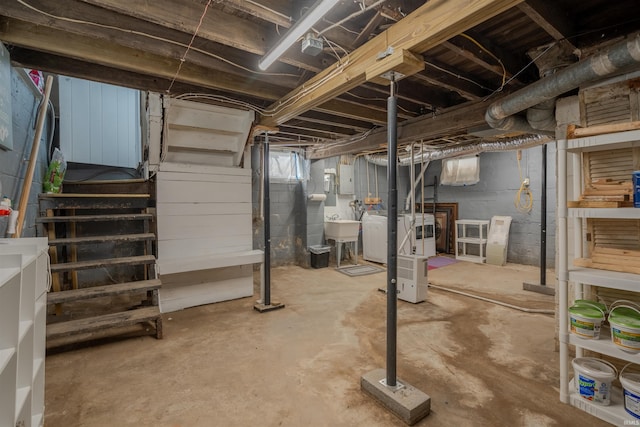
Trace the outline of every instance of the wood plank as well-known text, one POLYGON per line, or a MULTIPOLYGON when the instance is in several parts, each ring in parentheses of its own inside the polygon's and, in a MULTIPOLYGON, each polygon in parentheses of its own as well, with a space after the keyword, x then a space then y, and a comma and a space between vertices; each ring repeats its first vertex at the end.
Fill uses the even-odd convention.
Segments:
MULTIPOLYGON (((139 18, 153 23, 189 34, 193 34, 198 27, 198 37, 258 55, 262 56, 267 52, 273 42, 279 38, 275 26, 262 26, 248 20, 211 8, 203 18, 202 25, 198 25, 205 6, 196 2, 182 2, 178 8, 173 0, 154 0, 153 7, 149 7, 146 0, 132 0, 125 2, 118 0, 82 0, 89 3, 127 15, 139 18)), ((282 56, 279 61, 301 68, 316 72, 322 69, 322 56, 315 58, 292 49, 282 56)))
POLYGON ((186 181, 160 181, 156 184, 160 202, 169 200, 174 203, 193 203, 197 202, 208 203, 214 202, 225 203, 235 203, 251 201, 251 188, 250 184, 244 183, 201 183, 186 181))
MULTIPOLYGON (((0 23, 0 39, 11 44, 115 68, 172 80, 179 65, 180 60, 114 44, 108 41, 93 39, 85 35, 81 36, 8 18, 1 18, 0 23)), ((207 88, 229 91, 268 100, 279 99, 287 89, 263 82, 258 85, 244 78, 220 71, 213 72, 208 68, 185 62, 176 80, 185 83, 207 88)))
POLYGON ((141 234, 109 235, 68 238, 61 238, 49 239, 49 245, 52 246, 58 245, 83 244, 91 244, 111 242, 127 242, 153 240, 155 237, 155 233, 143 233, 141 234))
POLYGON ((572 134, 571 138, 579 138, 598 135, 611 133, 628 131, 640 129, 640 121, 635 121, 633 122, 619 123, 594 126, 583 128, 575 128, 572 134))
POLYGON ((640 274, 640 267, 636 267, 623 265, 615 265, 599 263, 594 262, 590 259, 586 258, 575 258, 573 261, 574 266, 606 270, 611 271, 618 271, 635 274, 640 274))
MULTIPOLYGON (((54 292, 58 292, 62 290, 61 283, 61 273, 55 273, 51 273, 52 288, 54 292)), ((50 264, 58 264, 58 254, 57 247, 51 245, 49 248, 50 264)), ((56 236, 56 229, 55 224, 47 224, 47 231, 49 240, 55 240, 56 236)), ((47 218, 54 218, 55 214, 52 209, 47 209, 46 212, 47 218)), ((62 307, 59 305, 55 305, 55 315, 62 315, 62 307)))
POLYGON ((608 264, 616 267, 616 270, 625 266, 629 267, 640 268, 640 261, 637 257, 629 256, 625 256, 604 254, 600 254, 596 253, 592 254, 591 258, 594 263, 601 264, 608 264))
POLYGON ((593 252, 597 254, 602 254, 615 255, 629 257, 636 257, 640 258, 640 250, 630 250, 620 249, 601 247, 596 247, 593 252))
POLYGON ((51 339, 70 335, 79 334, 112 327, 125 326, 152 320, 161 319, 161 315, 157 306, 153 306, 122 312, 114 313, 88 318, 50 324, 46 328, 46 333, 47 339, 51 339))
POLYGON ((123 283, 100 286, 57 292, 51 292, 47 294, 47 303, 52 304, 65 303, 80 300, 107 296, 111 296, 130 293, 142 292, 161 288, 161 280, 156 279, 150 280, 123 283))
POLYGON ((252 234, 249 230, 246 234, 241 235, 209 237, 202 237, 166 240, 158 240, 158 260, 182 258, 189 254, 196 256, 212 256, 223 255, 227 253, 244 252, 252 249, 252 234))
POLYGON ((144 255, 142 256, 138 256, 115 258, 83 261, 64 263, 52 264, 50 268, 52 273, 57 272, 75 270, 98 268, 111 266, 134 265, 141 265, 155 263, 157 259, 152 255, 144 255))
POLYGON ((259 250, 250 250, 246 251, 199 257, 195 257, 168 259, 158 259, 158 268, 161 275, 164 275, 203 270, 259 263, 263 262, 264 256, 263 251, 259 250))
POLYGON ((579 201, 567 201, 567 208, 612 208, 629 207, 633 207, 633 201, 608 201, 586 200, 581 200, 579 201))
POLYGON ((113 214, 91 215, 68 216, 46 217, 40 217, 36 218, 36 223, 55 223, 78 222, 91 222, 114 221, 148 220, 153 219, 154 215, 145 213, 143 214, 113 214))
POLYGON ((161 216, 165 217, 176 216, 182 217, 185 215, 227 215, 231 214, 238 215, 252 215, 252 203, 248 201, 236 203, 180 203, 162 202, 157 204, 157 217, 161 216))
POLYGON ((213 245, 217 238, 234 236, 245 237, 252 233, 251 215, 237 215, 218 215, 214 216, 208 215, 195 216, 197 215, 184 216, 178 221, 175 216, 167 217, 161 215, 157 218, 158 234, 159 241, 174 240, 182 240, 192 238, 210 238, 213 245))
POLYGON ((40 199, 57 199, 74 198, 78 198, 85 199, 83 198, 100 199, 110 198, 119 199, 130 199, 128 198, 137 199, 149 199, 151 195, 147 194, 134 194, 120 193, 102 194, 96 193, 92 194, 82 193, 40 193, 39 196, 40 199))
POLYGON ((421 53, 478 24, 520 3, 520 0, 479 0, 472 2, 460 0, 451 0, 446 2, 427 2, 393 26, 349 54, 349 63, 342 65, 337 64, 327 68, 269 107, 277 112, 272 117, 263 117, 260 124, 268 126, 276 126, 341 94, 365 82, 365 70, 376 62, 377 55, 391 45, 396 50, 406 50, 416 53, 421 53), (321 80, 323 84, 313 88, 321 80))

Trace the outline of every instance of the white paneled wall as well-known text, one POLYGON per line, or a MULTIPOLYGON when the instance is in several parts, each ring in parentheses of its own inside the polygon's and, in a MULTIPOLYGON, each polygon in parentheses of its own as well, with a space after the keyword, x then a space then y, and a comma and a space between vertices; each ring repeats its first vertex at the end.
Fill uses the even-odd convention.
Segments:
POLYGON ((251 170, 239 168, 163 163, 157 176, 158 269, 163 286, 160 292, 160 307, 163 312, 169 312, 193 306, 249 296, 253 295, 253 271, 252 264, 262 262, 262 251, 252 250, 251 170))
POLYGON ((92 164, 136 168, 141 160, 140 102, 139 91, 131 89, 69 77, 59 76, 60 104, 60 134, 61 148, 67 161, 92 164))

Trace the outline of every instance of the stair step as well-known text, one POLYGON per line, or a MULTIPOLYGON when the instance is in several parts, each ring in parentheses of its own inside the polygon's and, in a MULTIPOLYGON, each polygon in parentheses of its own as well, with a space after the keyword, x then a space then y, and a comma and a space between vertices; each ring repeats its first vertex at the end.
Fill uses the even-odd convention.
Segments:
POLYGON ((66 216, 44 217, 40 217, 36 218, 36 222, 41 223, 56 223, 79 222, 117 221, 144 220, 153 219, 153 214, 148 214, 144 213, 142 214, 114 214, 92 215, 76 215, 66 216))
POLYGON ((102 193, 133 194, 148 194, 154 192, 152 183, 143 179, 119 179, 117 180, 101 180, 79 181, 67 181, 63 182, 64 191, 68 193, 83 193, 98 194, 102 193))
POLYGON ((44 209, 115 209, 142 208, 150 206, 151 198, 149 194, 132 194, 120 193, 98 194, 76 193, 60 193, 56 194, 46 193, 39 194, 40 206, 44 209))
POLYGON ((87 318, 55 323, 47 325, 46 330, 46 335, 47 339, 52 339, 72 335, 85 333, 112 327, 128 326, 147 321, 156 321, 156 336, 158 339, 162 338, 161 314, 157 306, 151 306, 132 310, 87 318))
POLYGON ((137 256, 117 258, 104 259, 81 261, 56 264, 51 264, 50 271, 54 273, 65 271, 98 268, 109 266, 134 265, 147 264, 155 263, 156 259, 153 255, 143 255, 141 256, 137 256))
POLYGON ((155 290, 161 288, 161 281, 157 279, 152 280, 148 280, 115 284, 64 291, 54 292, 47 293, 47 303, 52 304, 56 304, 106 296, 110 296, 145 291, 155 290))
POLYGON ((127 242, 153 240, 155 238, 155 234, 151 233, 144 233, 140 234, 112 235, 82 237, 68 238, 52 239, 48 242, 50 246, 56 245, 75 244, 87 244, 113 242, 127 242))

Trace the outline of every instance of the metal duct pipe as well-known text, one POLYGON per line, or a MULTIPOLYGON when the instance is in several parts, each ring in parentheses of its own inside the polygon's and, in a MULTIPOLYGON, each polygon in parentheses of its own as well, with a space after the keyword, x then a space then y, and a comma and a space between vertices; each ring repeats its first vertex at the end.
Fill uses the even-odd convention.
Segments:
MULTIPOLYGON (((525 88, 515 92, 490 105, 485 115, 485 119, 492 128, 517 130, 521 127, 531 126, 524 118, 514 115, 520 112, 561 95, 580 86, 600 79, 632 65, 640 63, 640 34, 632 38, 613 45, 605 51, 569 66, 548 77, 541 79, 525 88)), ((533 130, 529 133, 538 133, 533 130)))
MULTIPOLYGON (((416 155, 415 161, 429 162, 434 160, 438 160, 453 157, 477 154, 484 152, 511 151, 511 150, 524 149, 544 144, 551 141, 551 137, 540 135, 529 135, 492 142, 484 142, 477 144, 466 146, 449 148, 445 148, 437 151, 426 151, 416 155)), ((371 163, 383 166, 387 166, 387 159, 386 155, 365 155, 364 158, 371 163)), ((411 156, 401 156, 398 161, 399 166, 409 166, 411 163, 411 156)))

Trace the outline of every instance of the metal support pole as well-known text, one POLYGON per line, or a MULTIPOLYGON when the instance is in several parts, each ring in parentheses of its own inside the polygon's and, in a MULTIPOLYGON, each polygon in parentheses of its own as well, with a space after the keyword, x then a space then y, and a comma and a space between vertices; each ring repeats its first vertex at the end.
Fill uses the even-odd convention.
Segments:
POLYGON ((547 148, 546 144, 542 144, 542 168, 541 191, 541 235, 540 258, 540 285, 545 286, 546 284, 546 245, 547 211, 547 148))
POLYGON ((269 177, 269 148, 268 133, 265 132, 263 163, 263 176, 264 188, 263 192, 264 204, 263 208, 264 212, 264 299, 263 304, 268 307, 271 303, 270 286, 270 248, 271 244, 270 233, 270 200, 269 177))
POLYGON ((387 102, 388 112, 387 116, 388 140, 388 169, 387 173, 388 183, 388 207, 387 230, 388 234, 387 257, 387 340, 386 383, 387 387, 396 387, 396 353, 397 331, 397 184, 396 180, 397 168, 397 98, 395 94, 395 82, 392 77, 390 88, 390 95, 387 102))

